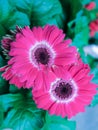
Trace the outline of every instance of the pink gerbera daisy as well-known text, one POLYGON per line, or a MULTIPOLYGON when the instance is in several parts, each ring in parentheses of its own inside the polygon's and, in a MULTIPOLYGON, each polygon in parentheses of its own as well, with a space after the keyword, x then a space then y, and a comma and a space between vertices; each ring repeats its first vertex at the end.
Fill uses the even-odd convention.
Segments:
POLYGON ((85 5, 85 8, 90 11, 91 10, 95 8, 96 7, 96 3, 94 2, 90 2, 90 3, 85 5))
POLYGON ((90 32, 90 36, 93 37, 94 37, 95 33, 98 32, 98 19, 97 19, 93 21, 89 24, 90 32))
POLYGON ((11 43, 11 48, 9 54, 11 58, 8 63, 11 67, 12 65, 12 71, 15 75, 18 74, 21 76, 19 77, 21 82, 26 82, 26 86, 31 87, 34 85, 34 82, 36 78, 36 84, 39 84, 35 87, 38 88, 41 80, 42 83, 44 79, 43 77, 44 74, 48 75, 48 69, 49 69, 54 66, 59 66, 68 65, 73 63, 77 61, 77 51, 75 47, 69 46, 69 45, 71 41, 70 39, 66 40, 64 40, 64 36, 65 36, 62 31, 55 26, 46 25, 44 28, 38 27, 39 28, 34 27, 31 31, 29 27, 27 27, 23 28, 19 34, 17 32, 15 41, 11 43))
POLYGON ((10 43, 14 41, 15 41, 16 36, 17 32, 18 34, 21 33, 22 28, 21 28, 18 26, 16 26, 16 30, 14 31, 10 30, 10 34, 8 35, 7 33, 6 37, 5 35, 1 41, 1 46, 3 50, 3 54, 4 54, 6 59, 10 59, 9 55, 8 54, 10 50, 10 45, 11 47, 10 43))
POLYGON ((63 68, 59 69, 56 67, 52 68, 52 72, 51 70, 48 75, 51 77, 49 78, 48 79, 47 74, 44 79, 46 80, 47 90, 45 91, 43 91, 43 84, 42 87, 37 91, 38 90, 34 90, 32 91, 33 97, 39 109, 40 108, 41 108, 45 110, 48 110, 50 114, 60 115, 63 117, 68 116, 66 117, 70 118, 80 112, 83 112, 86 105, 89 105, 92 99, 96 92, 96 85, 92 83, 91 84, 92 75, 89 75, 90 70, 88 65, 84 64, 80 61, 79 62, 77 65, 73 65, 63 68), (55 76, 54 74, 55 72, 55 76))
MULTIPOLYGON (((2 77, 6 79, 7 80, 9 80, 9 83, 12 84, 16 85, 18 88, 24 87, 25 89, 25 82, 21 82, 19 78, 21 76, 18 74, 14 74, 12 71, 11 65, 7 65, 5 66, 0 68, 0 72, 4 72, 2 75, 2 77)), ((1 41, 1 46, 3 50, 3 54, 4 54, 6 59, 10 59, 11 57, 8 55, 10 50, 11 44, 11 42, 15 41, 16 35, 18 32, 18 36, 21 32, 21 29, 23 28, 21 28, 17 26, 16 25, 16 30, 14 31, 11 30, 10 33, 12 34, 4 36, 2 40, 1 41)))
POLYGON ((4 72, 2 75, 3 78, 9 81, 10 84, 13 84, 19 88, 23 87, 24 89, 25 87, 25 82, 21 82, 19 77, 21 76, 17 74, 16 75, 14 74, 13 73, 11 69, 11 66, 5 65, 7 66, 5 66, 1 68, 0 67, 0 72, 4 72))

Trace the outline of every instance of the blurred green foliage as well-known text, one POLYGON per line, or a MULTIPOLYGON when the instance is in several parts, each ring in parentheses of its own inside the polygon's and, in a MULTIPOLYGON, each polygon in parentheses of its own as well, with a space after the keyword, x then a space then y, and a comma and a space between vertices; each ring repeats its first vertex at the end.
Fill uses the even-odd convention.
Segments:
POLYGON ((64 119, 59 116, 54 116, 56 115, 51 116, 47 113, 46 112, 45 120, 46 122, 41 130, 47 130, 45 129, 50 130, 54 130, 56 127, 56 130, 75 130, 76 126, 76 125, 75 121, 68 121, 67 118, 64 118, 64 119))

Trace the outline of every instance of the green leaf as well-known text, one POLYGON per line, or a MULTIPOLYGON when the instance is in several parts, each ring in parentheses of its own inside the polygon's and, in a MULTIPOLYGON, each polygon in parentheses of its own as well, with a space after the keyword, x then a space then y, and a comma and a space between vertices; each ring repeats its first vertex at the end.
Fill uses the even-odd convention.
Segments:
POLYGON ((46 122, 44 126, 41 130, 47 130, 45 129, 50 130, 54 130, 56 127, 56 130, 75 130, 76 125, 74 121, 68 121, 67 118, 63 118, 59 116, 54 116, 56 115, 50 116, 47 112, 46 115, 46 119, 45 117, 46 122))
POLYGON ((10 29, 15 29, 16 25, 23 27, 27 25, 30 25, 30 22, 27 15, 21 12, 16 11, 15 12, 13 8, 13 12, 10 13, 8 18, 4 20, 2 24, 6 31, 8 31, 10 29), (7 22, 6 23, 6 21, 7 21, 7 22))
POLYGON ((1 75, 2 73, 0 71, 0 94, 3 94, 8 92, 9 87, 7 81, 4 79, 3 79, 1 75))
POLYGON ((27 129, 32 130, 40 130, 43 125, 42 111, 39 109, 37 109, 32 99, 28 100, 24 99, 26 100, 22 99, 24 100, 19 101, 16 103, 15 104, 14 108, 10 110, 5 120, 4 121, 3 125, 7 127, 7 126, 14 129, 15 130, 29 130, 27 129))
POLYGON ((20 90, 14 85, 10 84, 10 85, 9 89, 10 93, 16 93, 20 90))
MULTIPOLYGON (((0 71, 0 94, 2 94, 6 92, 8 92, 8 85, 7 81, 2 78, 2 73, 0 71)), ((5 62, 1 56, 0 54, 0 67, 4 66, 5 64, 5 62)))
POLYGON ((4 117, 4 112, 1 101, 0 104, 0 127, 2 125, 4 117))
POLYGON ((50 123, 53 122, 53 123, 56 122, 60 123, 65 122, 66 118, 62 118, 61 116, 54 116, 56 115, 51 116, 50 113, 49 115, 47 111, 46 116, 46 118, 45 116, 46 121, 50 123))
POLYGON ((21 94, 3 94, 5 95, 0 95, 0 101, 2 104, 3 108, 5 112, 10 108, 17 102, 21 100, 23 99, 21 98, 23 98, 21 94))
POLYGON ((97 13, 95 9, 96 9, 96 8, 90 11, 84 8, 83 12, 84 10, 84 14, 87 18, 88 16, 88 19, 89 23, 94 20, 96 19, 96 13, 97 13))
POLYGON ((91 74, 94 74, 94 76, 92 80, 93 83, 97 84, 97 93, 94 97, 90 106, 94 106, 98 105, 98 69, 97 68, 93 68, 91 71, 91 74))
POLYGON ((20 26, 24 27, 22 26, 30 25, 31 27, 34 26, 43 26, 47 24, 53 24, 59 27, 63 28, 64 17, 61 4, 60 4, 59 0, 37 0, 39 1, 33 0, 22 0, 24 1, 16 0, 15 1, 9 0, 0 0, 0 31, 1 29, 0 34, 1 37, 7 33, 8 31, 9 33, 9 29, 15 29, 16 24, 17 25, 20 26))
POLYGON ((13 5, 11 4, 10 0, 0 0, 0 27, 1 29, 0 34, 3 35, 8 31, 10 30, 8 29, 15 29, 16 24, 17 25, 20 26, 24 27, 22 26, 30 25, 30 22, 28 17, 27 14, 24 13, 17 10, 17 8, 13 5))
POLYGON ((75 33, 75 36, 73 40, 73 45, 75 45, 80 49, 82 48, 80 47, 84 47, 83 46, 88 44, 89 32, 88 26, 88 22, 87 17, 83 16, 78 17, 78 16, 77 14, 76 22, 75 31, 74 29, 75 33))
MULTIPOLYGON (((0 71, 0 94, 7 93, 8 91, 9 86, 7 81, 4 79, 3 80, 2 73, 0 71)), ((0 67, 4 66, 5 65, 5 61, 4 60, 1 56, 0 54, 0 67)))
POLYGON ((82 7, 80 0, 60 0, 61 3, 63 7, 64 12, 66 16, 66 20, 71 21, 69 20, 73 20, 76 16, 76 13, 79 12, 79 11, 82 7))
POLYGON ((82 10, 79 12, 78 13, 75 20, 74 20, 69 23, 68 22, 69 31, 71 34, 72 36, 73 34, 73 40, 72 45, 76 46, 77 47, 80 54, 84 62, 86 63, 90 62, 87 60, 89 60, 85 54, 83 48, 84 46, 88 45, 89 32, 88 23, 88 18, 86 16, 82 16, 83 12, 82 10), (73 27, 74 24, 74 29, 73 27))
POLYGON ((98 92, 94 97, 90 106, 94 106, 93 107, 97 105, 98 105, 98 92))
POLYGON ((55 130, 53 129, 60 130, 71 130, 71 129, 63 124, 58 124, 54 123, 53 125, 52 123, 50 124, 47 125, 47 124, 40 130, 55 130))
MULTIPOLYGON (((7 86, 8 86, 7 81, 3 79, 1 75, 3 74, 0 72, 0 94, 1 94, 6 91, 6 88, 8 91, 7 86)), ((5 61, 4 60, 1 56, 0 54, 0 67, 1 67, 5 65, 5 61)))
POLYGON ((0 56, 0 67, 4 66, 6 63, 4 59, 3 59, 1 55, 0 56))
POLYGON ((63 27, 63 16, 64 18, 62 8, 60 3, 59 0, 37 0, 39 1, 34 0, 30 1, 32 0, 23 0, 25 1, 16 0, 14 1, 10 0, 10 4, 16 7, 17 9, 17 11, 19 11, 23 13, 27 14, 28 18, 29 17, 31 24, 31 26, 36 26, 34 25, 38 26, 41 25, 39 26, 44 26, 46 24, 54 24, 60 27, 63 27))
POLYGON ((91 71, 92 74, 94 74, 94 76, 92 80, 92 82, 96 83, 97 85, 98 83, 98 68, 93 68, 91 71))
POLYGON ((81 10, 82 6, 80 2, 80 0, 70 0, 71 8, 71 19, 75 18, 78 11, 79 12, 81 10))
POLYGON ((93 0, 80 0, 83 5, 88 4, 93 0))
MULTIPOLYGON (((6 31, 2 24, 0 23, 0 41, 2 38, 3 35, 5 35, 6 31)), ((2 49, 0 48, 0 49, 2 49)), ((2 51, 0 50, 0 51, 2 51)))
MULTIPOLYGON (((7 127, 11 128, 15 130, 23 129, 24 130, 34 130, 32 129, 36 130, 40 130, 43 125, 43 114, 44 114, 42 110, 36 108, 36 106, 31 97, 27 94, 23 93, 24 94, 20 93, 22 94, 16 93, 18 94, 7 94, 0 96, 0 102, 2 105, 2 107, 7 116, 6 117, 3 123, 2 124, 1 128, 5 128, 7 127)), ((26 92, 28 92, 27 90, 26 92)))
POLYGON ((11 7, 8 1, 9 0, 0 0, 0 21, 2 21, 2 22, 9 17, 9 14, 11 10, 11 7))
POLYGON ((78 13, 75 20, 72 21, 68 23, 68 29, 69 27, 68 31, 69 29, 69 34, 72 33, 73 33, 74 37, 73 35, 73 45, 77 46, 79 48, 83 47, 83 46, 88 44, 89 33, 88 22, 88 18, 86 16, 82 16, 83 12, 82 10, 79 12, 78 13))
POLYGON ((28 16, 24 13, 17 11, 13 14, 11 15, 10 16, 7 23, 5 27, 11 29, 15 29, 16 25, 23 27, 25 26, 29 26, 30 24, 30 22, 28 16))

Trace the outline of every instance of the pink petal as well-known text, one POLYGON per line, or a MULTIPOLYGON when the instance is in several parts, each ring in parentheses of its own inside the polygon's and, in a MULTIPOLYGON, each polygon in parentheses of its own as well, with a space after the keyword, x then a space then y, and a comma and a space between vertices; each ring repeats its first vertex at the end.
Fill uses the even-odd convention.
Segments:
POLYGON ((35 26, 32 30, 32 31, 34 35, 35 39, 37 39, 37 41, 40 41, 44 39, 42 39, 43 37, 43 31, 41 27, 36 28, 35 26))
POLYGON ((44 28, 43 37, 44 39, 49 42, 49 44, 53 45, 54 46, 59 43, 63 41, 65 35, 63 34, 62 30, 58 29, 56 26, 52 26, 48 25, 44 28))
POLYGON ((55 101, 54 104, 50 106, 49 111, 49 112, 51 115, 55 114, 56 116, 56 110, 58 109, 58 105, 55 101))

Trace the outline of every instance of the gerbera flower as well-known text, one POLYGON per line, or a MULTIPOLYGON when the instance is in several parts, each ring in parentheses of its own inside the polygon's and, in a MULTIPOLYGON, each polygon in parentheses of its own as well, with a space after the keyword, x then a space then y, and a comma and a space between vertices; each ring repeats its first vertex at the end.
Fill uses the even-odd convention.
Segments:
POLYGON ((43 91, 43 84, 42 86, 38 91, 36 90, 32 90, 33 98, 39 109, 40 108, 41 108, 45 110, 48 110, 50 114, 60 115, 63 117, 68 116, 66 117, 70 118, 80 112, 83 112, 86 105, 89 105, 93 97, 96 92, 96 85, 92 83, 91 84, 92 75, 89 75, 90 70, 88 65, 84 64, 79 60, 79 64, 77 65, 73 65, 60 69, 56 68, 58 67, 52 68, 52 71, 48 74, 52 78, 48 78, 46 75, 45 79, 47 83, 47 90, 45 91, 43 91), (54 74, 55 72, 55 76, 54 74))
MULTIPOLYGON (((0 67, 0 72, 4 72, 2 75, 3 78, 9 81, 10 84, 13 84, 19 88, 23 87, 24 89, 25 87, 25 82, 21 82, 19 77, 21 76, 17 74, 16 75, 14 74, 13 73, 11 69, 11 66, 5 65, 7 66, 5 66, 1 68, 0 67)), ((26 86, 26 88, 27 88, 27 87, 26 86)))
POLYGON ((98 19, 97 19, 93 21, 89 24, 90 32, 90 36, 93 37, 94 36, 97 31, 98 33, 98 19))
POLYGON ((14 31, 10 30, 10 34, 3 37, 3 39, 1 41, 1 46, 3 50, 3 54, 4 54, 6 59, 10 59, 10 56, 8 54, 10 50, 10 43, 14 41, 15 41, 16 36, 17 32, 18 34, 21 33, 22 28, 21 28, 18 26, 16 26, 16 30, 14 31))
MULTIPOLYGON (((10 81, 8 82, 11 84, 17 85, 16 86, 19 88, 24 87, 25 89, 25 82, 21 82, 19 78, 21 76, 18 74, 14 74, 12 71, 11 65, 7 65, 5 66, 4 66, 0 68, 0 72, 4 72, 2 75, 3 78, 10 81)), ((10 48, 11 46, 11 42, 15 41, 16 35, 18 32, 18 36, 21 32, 21 29, 23 29, 18 26, 16 26, 16 30, 14 31, 11 30, 10 33, 10 35, 8 35, 4 36, 2 40, 1 41, 1 46, 3 50, 3 55, 4 53, 5 57, 7 60, 11 58, 9 55, 10 48)))
POLYGON ((96 7, 96 3, 94 2, 90 2, 90 3, 85 5, 85 8, 90 11, 91 10, 95 8, 96 7))
MULTIPOLYGON (((77 61, 77 56, 76 58, 77 53, 76 48, 69 45, 71 41, 70 39, 66 40, 64 40, 64 36, 65 36, 62 31, 55 26, 46 25, 44 28, 38 27, 39 28, 34 27, 31 31, 29 27, 27 27, 23 28, 19 34, 17 32, 15 41, 11 43, 11 48, 9 54, 11 58, 8 63, 11 67, 12 65, 12 70, 14 74, 18 74, 22 76, 19 77, 21 82, 26 82, 26 86, 30 87, 34 85, 34 81, 36 78, 36 84, 40 84, 41 83, 38 81, 42 80, 41 82, 43 82, 43 76, 45 74, 47 74, 48 70, 49 69, 54 66, 59 66, 68 65, 73 63, 77 61)), ((41 85, 39 85, 35 87, 37 88, 41 85)))

